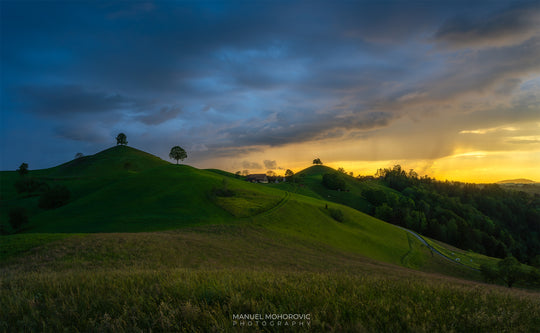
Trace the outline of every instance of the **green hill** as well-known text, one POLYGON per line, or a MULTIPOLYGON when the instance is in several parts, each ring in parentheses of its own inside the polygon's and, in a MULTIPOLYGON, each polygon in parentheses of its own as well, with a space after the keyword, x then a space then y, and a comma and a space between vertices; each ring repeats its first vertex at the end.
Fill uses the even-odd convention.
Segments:
POLYGON ((117 177, 122 175, 136 173, 161 166, 170 164, 170 163, 150 154, 128 146, 118 145, 102 151, 94 155, 84 156, 50 169, 43 170, 41 174, 51 177, 91 177, 108 178, 117 177))
MULTIPOLYGON (((36 170, 23 177, 14 172, 0 172, 2 184, 0 203, 3 230, 12 231, 6 222, 10 211, 17 206, 26 210, 30 221, 16 234, 0 236, 0 327, 0 331, 238 331, 231 320, 235 314, 311 314, 310 326, 316 331, 417 331, 529 331, 538 325, 535 315, 540 309, 537 293, 516 291, 477 283, 481 276, 475 269, 482 263, 496 264, 497 260, 452 248, 443 243, 429 240, 431 248, 409 232, 334 201, 361 200, 364 188, 376 188, 389 193, 393 191, 376 182, 364 183, 345 177, 348 191, 329 191, 321 185, 322 174, 332 170, 320 165, 301 172, 302 183, 252 184, 221 170, 201 170, 185 165, 175 165, 133 148, 118 146, 50 169, 36 170), (40 195, 54 187, 66 187, 71 194, 66 204, 53 209, 40 208, 40 195), (14 185, 22 179, 48 184, 33 192, 17 192, 14 185), (434 249, 448 256, 463 258, 463 264, 453 263, 435 253, 434 249)), ((267 327, 266 331, 281 331, 280 327, 267 327)))
POLYGON ((390 169, 382 169, 380 178, 364 177, 355 178, 325 166, 320 165, 310 167, 298 173, 293 182, 270 185, 276 187, 346 205, 390 223, 410 229, 427 236, 463 249, 494 257, 502 258, 511 255, 523 262, 532 264, 540 259, 540 197, 534 195, 534 185, 523 184, 514 186, 490 184, 466 184, 455 182, 442 182, 426 177, 419 177, 413 171, 405 172, 398 164, 390 169), (324 175, 338 175, 333 184, 324 184, 324 175))
POLYGON ((337 173, 338 171, 323 165, 314 165, 299 172, 295 175, 296 183, 289 183, 274 185, 277 188, 285 188, 305 195, 330 201, 345 205, 356 209, 365 213, 371 213, 374 207, 364 197, 363 192, 370 189, 375 190, 379 190, 385 192, 396 192, 375 180, 368 182, 359 182, 356 178, 340 172, 340 177, 344 180, 346 187, 341 191, 331 190, 325 187, 322 182, 324 174, 331 173, 337 173))
MULTIPOLYGON (((303 181, 310 184, 312 197, 274 187, 248 183, 229 173, 212 170, 199 170, 186 165, 175 165, 133 148, 124 146, 117 146, 93 155, 80 158, 50 169, 32 171, 26 177, 33 177, 46 183, 51 187, 61 185, 69 189, 71 196, 67 204, 55 209, 41 209, 38 205, 38 196, 11 192, 2 197, 2 215, 7 217, 10 206, 21 206, 26 208, 30 216, 30 221, 23 229, 23 233, 64 233, 135 232, 177 229, 200 225, 214 225, 219 224, 256 226, 296 238, 328 245, 344 251, 361 254, 367 257, 409 267, 429 266, 427 256, 429 252, 410 239, 405 231, 348 207, 326 201, 328 191, 319 183, 323 173, 332 169, 322 166, 314 166, 303 171, 303 181), (331 215, 337 212, 342 216, 340 222, 331 215)), ((348 184, 351 190, 347 195, 360 196, 362 188, 351 178, 348 184)), ((22 178, 14 173, 7 173, 7 178, 22 178)), ((332 191, 333 198, 339 194, 332 191)))

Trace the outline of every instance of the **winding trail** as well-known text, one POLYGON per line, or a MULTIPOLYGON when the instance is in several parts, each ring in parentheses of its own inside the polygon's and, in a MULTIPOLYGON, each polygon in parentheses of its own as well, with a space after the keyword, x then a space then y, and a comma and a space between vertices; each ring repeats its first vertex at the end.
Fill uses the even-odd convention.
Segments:
MULTIPOLYGON (((480 270, 466 265, 447 256, 436 249, 432 246, 420 235, 415 232, 400 226, 394 225, 397 227, 407 232, 412 235, 416 238, 432 252, 449 261, 475 271, 479 271, 480 270)), ((263 216, 268 215, 274 212, 279 209, 286 204, 289 200, 291 196, 291 192, 285 190, 285 196, 273 207, 267 210, 256 215, 249 217, 252 218, 258 216, 263 216)))
POLYGON ((280 208, 287 203, 290 198, 291 194, 289 193, 291 192, 285 191, 285 196, 273 207, 265 211, 255 215, 249 217, 252 218, 258 216, 262 216, 270 214, 280 208))
POLYGON ((431 251, 447 260, 452 262, 453 263, 461 265, 475 271, 479 271, 478 269, 468 266, 462 263, 451 258, 440 252, 429 244, 423 237, 416 233, 410 230, 400 226, 395 226, 413 235, 414 236, 431 251))

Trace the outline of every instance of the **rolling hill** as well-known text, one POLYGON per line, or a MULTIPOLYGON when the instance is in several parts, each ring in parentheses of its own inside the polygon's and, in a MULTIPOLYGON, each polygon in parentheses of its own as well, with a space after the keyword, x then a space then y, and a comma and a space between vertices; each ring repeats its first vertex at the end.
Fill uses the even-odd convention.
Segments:
MULTIPOLYGON (((239 180, 230 175, 197 169, 184 165, 175 165, 133 148, 122 146, 117 146, 94 155, 74 160, 54 168, 32 172, 28 175, 52 184, 66 186, 73 194, 68 204, 55 209, 45 210, 33 207, 30 222, 24 229, 24 233, 65 233, 132 232, 167 230, 210 224, 225 224, 257 226, 300 238, 319 242, 379 260, 399 264, 401 259, 410 249, 406 232, 345 206, 330 205, 344 212, 345 219, 342 223, 334 220, 326 208, 327 201, 239 180), (231 197, 214 195, 212 191, 226 187, 235 194, 231 197)), ((18 197, 23 204, 35 205, 35 198, 23 196, 18 197)), ((16 197, 8 199, 12 203, 17 201, 16 197)))
MULTIPOLYGON (((3 172, 2 215, 6 222, 10 205, 25 207, 30 215, 29 223, 22 228, 23 233, 31 234, 129 232, 146 232, 177 229, 207 225, 226 225, 247 226, 333 247, 339 250, 362 255, 369 258, 408 267, 422 268, 431 266, 430 251, 403 230, 358 211, 356 206, 370 205, 360 196, 367 185, 358 182, 353 178, 347 180, 349 192, 328 191, 321 183, 322 173, 333 170, 324 166, 312 166, 301 173, 305 186, 295 186, 294 190, 282 186, 252 184, 239 179, 235 175, 217 170, 199 170, 186 165, 174 165, 149 154, 127 146, 117 146, 92 155, 76 159, 54 168, 32 171, 25 177, 34 178, 53 186, 65 186, 71 193, 70 201, 65 205, 54 209, 43 209, 38 206, 38 195, 25 193, 19 194, 7 188, 22 177, 13 172, 3 172), (339 211, 341 222, 335 219, 332 214, 339 211), (330 202, 324 199, 339 201, 350 206, 330 202)), ((389 190, 376 184, 368 186, 389 190)))
POLYGON ((0 172, 2 185, 0 205, 3 229, 11 231, 6 224, 11 208, 23 207, 30 220, 17 234, 0 236, 0 305, 9 311, 0 314, 0 330, 52 330, 65 329, 199 331, 219 330, 234 331, 230 317, 237 313, 312 313, 314 320, 309 324, 319 330, 357 331, 368 330, 447 330, 454 326, 441 299, 468 301, 456 307, 460 329, 469 329, 535 326, 528 313, 540 309, 536 295, 522 294, 488 286, 479 301, 477 283, 481 276, 475 269, 482 263, 496 264, 497 260, 467 252, 427 239, 433 247, 427 247, 410 232, 361 212, 357 209, 370 204, 361 197, 366 187, 393 192, 378 183, 361 184, 352 178, 347 180, 349 192, 327 191, 320 183, 321 175, 330 169, 320 165, 302 171, 303 187, 295 183, 271 184, 252 184, 220 170, 201 170, 185 165, 175 165, 131 147, 119 146, 48 169, 31 171, 25 176, 47 184, 49 188, 64 186, 71 194, 68 203, 52 210, 39 207, 39 193, 16 193, 14 184, 22 178, 15 172, 0 172), (468 259, 461 264, 451 262, 435 253, 439 252, 468 259), (518 316, 509 317, 498 308, 520 308, 518 316), (473 318, 487 312, 491 314, 479 321, 473 318), (425 317, 426 309, 433 309, 433 317, 425 317), (415 311, 410 312, 412 299, 415 311))
POLYGON ((346 191, 342 191, 330 190, 322 184, 323 175, 327 173, 336 173, 337 171, 329 167, 322 165, 315 165, 298 172, 295 176, 299 185, 298 187, 293 184, 281 184, 281 186, 294 186, 288 189, 305 195, 339 203, 356 209, 363 212, 370 212, 373 208, 363 195, 364 191, 369 189, 390 192, 394 191, 376 181, 370 182, 359 182, 357 179, 346 174, 342 174, 342 178, 346 185, 346 191))
POLYGON ((322 165, 310 167, 296 174, 293 182, 269 185, 274 187, 343 204, 396 225, 401 226, 457 247, 491 256, 503 258, 510 254, 523 262, 532 263, 540 261, 540 197, 534 193, 535 186, 525 184, 512 187, 507 184, 467 184, 455 182, 441 182, 437 180, 406 173, 399 165, 391 169, 382 169, 383 176, 377 178, 369 177, 355 178, 322 165), (334 174, 340 179, 339 189, 331 189, 323 184, 323 176, 334 174))

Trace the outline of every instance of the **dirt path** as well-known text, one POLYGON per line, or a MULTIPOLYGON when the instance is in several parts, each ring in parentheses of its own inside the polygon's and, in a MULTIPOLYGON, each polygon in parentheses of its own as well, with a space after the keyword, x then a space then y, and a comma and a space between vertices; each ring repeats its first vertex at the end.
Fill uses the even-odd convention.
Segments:
POLYGON ((291 195, 290 192, 286 191, 285 194, 285 196, 273 207, 265 211, 253 216, 251 216, 249 217, 261 216, 265 215, 270 214, 278 209, 288 202, 289 199, 291 195))
POLYGON ((479 270, 466 265, 447 256, 437 250, 428 243, 418 234, 410 230, 403 227, 397 226, 395 226, 413 235, 414 236, 434 253, 453 263, 461 265, 468 268, 472 270, 479 271, 479 270))

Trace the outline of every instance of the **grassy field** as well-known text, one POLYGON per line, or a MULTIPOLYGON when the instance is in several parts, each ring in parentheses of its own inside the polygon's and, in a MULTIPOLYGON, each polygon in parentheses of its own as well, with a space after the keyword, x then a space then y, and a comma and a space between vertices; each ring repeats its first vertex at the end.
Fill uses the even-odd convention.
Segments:
MULTIPOLYGON (((41 210, 21 195, 12 194, 3 204, 18 200, 31 208, 30 223, 24 228, 27 233, 141 232, 175 229, 208 224, 242 224, 255 225, 299 238, 316 241, 375 259, 402 265, 401 258, 411 250, 405 232, 389 224, 373 218, 349 207, 259 184, 248 183, 229 174, 195 169, 188 166, 171 164, 129 147, 115 147, 81 160, 75 160, 55 168, 31 172, 32 176, 62 184, 72 190, 73 197, 68 205, 52 210, 41 210), (229 189, 235 195, 223 197, 212 194, 215 189, 229 189), (331 217, 330 208, 343 212, 344 219, 341 223, 331 217), (85 188, 83 184, 91 182, 101 174, 100 182, 105 182, 100 187, 92 186, 85 188)), ((10 173, 10 177, 21 177, 10 173)))
MULTIPOLYGON (((4 258, 0 265, 0 331, 159 331, 237 331, 241 322, 232 318, 236 314, 310 314, 310 320, 302 323, 287 321, 288 327, 259 323, 259 331, 305 331, 308 326, 315 331, 383 332, 398 331, 462 331, 532 332, 539 327, 540 299, 537 293, 486 285, 437 274, 429 274, 374 260, 313 241, 299 239, 261 228, 244 226, 205 226, 167 232, 70 235, 14 257, 4 258)), ((245 331, 253 331, 245 321, 245 331)))
MULTIPOLYGON (((0 237, 0 331, 238 331, 305 331, 308 327, 315 331, 463 331, 533 331, 540 326, 540 295, 536 292, 482 284, 479 272, 435 255, 417 239, 405 231, 346 206, 328 200, 326 192, 316 190, 322 167, 308 168, 303 180, 314 184, 308 187, 290 183, 265 185, 248 183, 232 174, 215 170, 200 170, 184 165, 174 165, 130 147, 116 147, 50 169, 31 171, 29 175, 53 185, 62 183, 72 194, 68 205, 46 211, 37 206, 38 197, 15 193, 13 185, 20 177, 16 172, 1 172, 0 217, 5 225, 10 207, 26 207, 31 221, 20 233, 0 237), (310 320, 284 326, 239 327, 233 316, 240 314, 284 314, 310 314, 310 320), (339 211, 342 218, 336 219, 334 211, 339 211)), ((481 263, 496 263, 495 259, 452 248, 443 243, 427 240, 443 253, 474 261, 469 265, 474 268, 481 263)), ((351 189, 351 193, 360 195, 361 189, 351 189)))
POLYGON ((249 332, 254 330, 249 325, 258 326, 259 331, 304 331, 309 328, 315 331, 384 332, 414 331, 419 332, 480 332, 533 332, 539 327, 540 307, 537 295, 491 288, 487 291, 473 285, 459 285, 436 280, 399 276, 393 278, 383 275, 356 275, 328 272, 322 273, 300 272, 232 270, 191 270, 176 269, 167 271, 132 270, 98 271, 89 274, 85 272, 27 274, 16 280, 3 281, 0 301, 5 309, 0 317, 0 329, 9 330, 59 331, 64 330, 83 331, 236 331, 242 324, 233 320, 235 314, 309 314, 309 321, 289 321, 274 324, 248 321, 243 324, 249 332))

